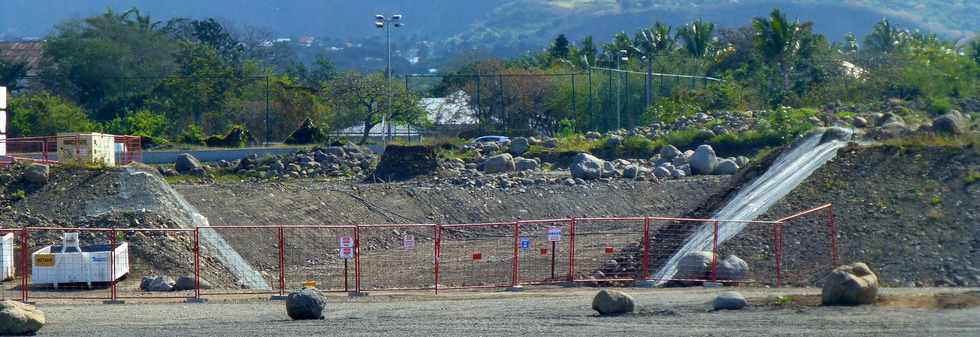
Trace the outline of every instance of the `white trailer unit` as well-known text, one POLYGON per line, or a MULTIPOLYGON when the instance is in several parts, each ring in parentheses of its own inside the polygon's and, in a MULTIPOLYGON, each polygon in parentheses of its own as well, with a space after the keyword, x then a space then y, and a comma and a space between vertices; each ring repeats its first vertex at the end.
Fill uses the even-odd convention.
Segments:
POLYGON ((0 281, 5 281, 13 279, 15 277, 14 254, 13 248, 14 244, 14 236, 11 232, 0 237, 0 281))
POLYGON ((129 273, 128 244, 124 242, 113 248, 109 244, 80 246, 78 242, 78 233, 65 233, 63 245, 52 245, 44 247, 32 254, 32 284, 50 284, 57 288, 59 284, 72 283, 84 283, 91 287, 93 283, 105 283, 117 280, 129 273), (115 273, 110 277, 112 270, 110 262, 112 258, 112 253, 115 257, 115 273))

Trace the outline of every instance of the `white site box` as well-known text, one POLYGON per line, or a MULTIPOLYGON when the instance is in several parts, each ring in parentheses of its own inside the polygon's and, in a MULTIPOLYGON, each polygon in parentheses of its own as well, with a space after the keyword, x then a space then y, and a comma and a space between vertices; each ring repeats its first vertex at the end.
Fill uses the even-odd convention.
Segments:
POLYGON ((13 254, 14 254, 13 248, 14 244, 14 236, 11 232, 0 237, 0 281, 5 281, 13 279, 15 276, 15 270, 13 254))
POLYGON ((58 133, 57 138, 58 160, 64 163, 85 163, 102 164, 108 166, 115 166, 115 135, 96 133, 58 133))
POLYGON ((77 244, 77 233, 70 233, 66 233, 65 244, 46 246, 32 254, 32 263, 31 280, 32 284, 50 284, 58 288, 58 284, 75 283, 85 283, 90 287, 95 283, 107 283, 121 278, 129 273, 128 244, 124 242, 114 248, 107 244, 81 246, 77 244), (112 271, 110 263, 111 259, 111 254, 115 254, 115 274, 111 278, 112 271), (74 234, 74 242, 70 236, 74 234))

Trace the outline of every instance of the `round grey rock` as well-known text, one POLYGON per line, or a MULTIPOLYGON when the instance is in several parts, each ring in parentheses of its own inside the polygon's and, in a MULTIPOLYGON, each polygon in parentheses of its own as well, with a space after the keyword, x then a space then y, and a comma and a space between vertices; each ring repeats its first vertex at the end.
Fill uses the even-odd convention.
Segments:
POLYGON ((602 316, 611 316, 620 315, 628 313, 632 313, 635 309, 635 301, 631 296, 622 292, 613 290, 601 289, 595 296, 592 302, 592 309, 598 312, 602 316))
POLYGON ((23 173, 23 178, 27 181, 31 183, 38 184, 43 184, 47 183, 49 179, 50 169, 49 165, 39 164, 35 163, 30 165, 23 173))
POLYGON ((708 175, 713 173, 718 164, 718 159, 713 148, 709 145, 700 145, 695 151, 690 161, 692 170, 692 174, 699 175, 708 175))
POLYGON ((537 160, 519 157, 514 158, 515 166, 516 171, 535 171, 539 169, 540 165, 537 160))
POLYGON ((324 319, 323 312, 326 304, 326 300, 318 290, 310 288, 306 288, 301 290, 292 292, 287 296, 286 303, 286 308, 288 316, 294 320, 307 320, 324 319))
POLYGON ((484 173, 490 173, 488 174, 509 172, 516 170, 516 165, 512 156, 507 153, 505 153, 489 157, 485 160, 482 165, 484 173))
POLYGON ((590 180, 601 178, 604 161, 587 153, 580 153, 574 158, 570 167, 571 177, 590 180))
POLYGON ((730 255, 718 264, 717 271, 717 278, 722 281, 741 281, 747 278, 749 269, 749 265, 742 259, 734 255, 730 255))
POLYGON ((175 170, 180 173, 184 174, 189 173, 198 169, 202 169, 202 166, 198 159, 192 155, 187 153, 179 154, 175 162, 175 170))
POLYGON ((725 292, 718 295, 714 300, 713 304, 714 310, 737 310, 742 309, 748 306, 748 302, 743 295, 737 292, 725 292))
POLYGON ((728 159, 724 159, 719 162, 713 173, 717 175, 731 175, 737 173, 739 167, 735 161, 728 159))
POLYGON ((672 159, 682 154, 682 152, 672 145, 666 145, 661 148, 659 153, 662 159, 663 158, 668 159, 672 159))
POLYGON ((511 140, 510 147, 510 153, 514 155, 521 155, 527 152, 529 148, 530 144, 528 139, 524 137, 516 137, 511 140))
POLYGON ((174 290, 175 283, 174 279, 170 277, 165 275, 159 276, 146 276, 141 280, 140 289, 144 291, 151 292, 169 292, 174 290))

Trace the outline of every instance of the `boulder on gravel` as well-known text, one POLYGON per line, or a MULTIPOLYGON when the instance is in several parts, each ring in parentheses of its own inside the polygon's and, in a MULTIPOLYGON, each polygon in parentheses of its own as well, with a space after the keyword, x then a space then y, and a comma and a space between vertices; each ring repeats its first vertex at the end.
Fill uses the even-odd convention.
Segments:
POLYGON ((164 275, 160 276, 145 276, 142 280, 140 286, 140 290, 144 291, 153 292, 166 292, 173 291, 176 282, 171 277, 164 275))
POLYGON ((717 279, 724 281, 740 281, 745 279, 748 273, 749 269, 747 262, 734 255, 730 255, 720 262, 717 267, 717 279))
POLYGON ((42 311, 37 309, 35 306, 11 300, 0 301, 0 335, 33 335, 44 326, 46 322, 45 315, 42 311))
POLYGON ((734 161, 730 159, 724 159, 719 162, 713 173, 717 175, 731 175, 736 173, 739 169, 738 164, 734 161))
POLYGON ((527 158, 519 157, 514 158, 515 168, 518 171, 534 171, 539 169, 540 163, 536 160, 527 158))
POLYGON ((197 158, 190 154, 186 153, 178 154, 175 164, 175 170, 181 174, 185 174, 190 173, 194 171, 198 171, 203 168, 203 167, 197 158))
POLYGON ((656 177, 661 178, 670 177, 671 175, 671 171, 667 168, 663 166, 659 166, 655 168, 653 172, 656 177))
POLYGON ((489 174, 498 173, 510 172, 516 169, 514 158, 508 153, 503 154, 495 155, 488 158, 483 162, 482 166, 484 172, 489 174))
POLYGON ((695 252, 689 253, 680 259, 677 266, 677 270, 675 277, 679 279, 687 279, 691 280, 706 279, 709 275, 714 255, 712 252, 704 251, 699 251, 695 252))
POLYGON ((639 166, 631 164, 631 165, 626 166, 623 171, 623 175, 625 178, 634 179, 640 176, 641 169, 639 166))
POLYGON ((938 133, 957 135, 962 134, 967 132, 969 128, 967 119, 958 111, 952 111, 935 119, 932 124, 932 130, 938 133))
POLYGON ((604 161, 590 154, 584 153, 580 153, 574 158, 570 168, 570 170, 572 177, 590 180, 601 178, 604 161))
POLYGON ((530 144, 528 139, 524 137, 516 137, 511 140, 510 147, 510 153, 514 155, 521 155, 527 152, 529 148, 530 144))
POLYGON ((635 308, 635 301, 631 296, 622 292, 613 290, 601 289, 595 296, 592 302, 592 309, 596 311, 602 316, 611 316, 620 315, 633 312, 635 308))
POLYGON ((301 290, 292 292, 287 296, 286 303, 286 308, 288 316, 294 320, 307 320, 324 319, 323 312, 326 303, 325 299, 318 290, 311 288, 305 288, 301 290))
POLYGON ((602 171, 601 176, 602 178, 611 177, 616 177, 621 175, 621 173, 617 170, 615 165, 611 162, 607 161, 604 161, 602 167, 602 171))
MULTIPOLYGON (((178 277, 174 285, 173 290, 176 291, 195 290, 195 276, 182 276, 178 277)), ((200 289, 211 289, 212 287, 210 283, 203 279, 200 279, 200 289)))
POLYGON ((738 310, 743 308, 747 306, 748 302, 743 295, 737 292, 725 292, 720 294, 714 299, 713 304, 714 310, 738 310))
POLYGON ((691 158, 690 162, 693 174, 708 175, 713 173, 718 165, 718 159, 712 147, 705 144, 698 147, 691 158))
POLYGON ((858 262, 853 264, 838 267, 831 272, 824 280, 824 284, 822 290, 822 305, 858 305, 873 304, 877 298, 879 283, 877 277, 865 263, 858 262))
POLYGON ((23 173, 23 178, 27 181, 31 183, 38 184, 43 184, 47 183, 49 179, 50 169, 48 165, 40 164, 35 163, 30 165, 23 173))
POLYGON ((668 159, 672 159, 682 154, 682 152, 672 145, 666 145, 661 148, 659 153, 662 159, 663 158, 668 159))

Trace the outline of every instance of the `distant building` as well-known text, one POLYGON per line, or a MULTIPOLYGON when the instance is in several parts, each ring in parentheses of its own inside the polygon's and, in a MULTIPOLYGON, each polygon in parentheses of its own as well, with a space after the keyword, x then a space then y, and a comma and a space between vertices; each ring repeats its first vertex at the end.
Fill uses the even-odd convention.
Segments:
POLYGON ((465 126, 474 125, 478 123, 475 112, 469 104, 470 98, 468 94, 464 91, 460 90, 446 97, 432 98, 424 98, 420 100, 420 105, 427 113, 428 120, 437 126, 465 126))
POLYGON ((298 44, 305 47, 311 47, 315 41, 315 38, 310 36, 308 36, 298 37, 297 42, 298 44))

